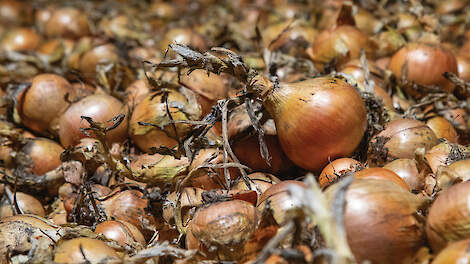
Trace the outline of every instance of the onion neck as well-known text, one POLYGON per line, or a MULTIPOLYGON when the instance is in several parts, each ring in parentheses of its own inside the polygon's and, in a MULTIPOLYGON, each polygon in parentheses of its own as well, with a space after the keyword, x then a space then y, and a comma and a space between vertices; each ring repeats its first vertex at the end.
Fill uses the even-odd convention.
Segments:
POLYGON ((251 84, 249 87, 249 92, 253 92, 256 96, 264 101, 269 94, 273 91, 274 87, 274 84, 266 77, 262 75, 258 74, 252 79, 251 84))

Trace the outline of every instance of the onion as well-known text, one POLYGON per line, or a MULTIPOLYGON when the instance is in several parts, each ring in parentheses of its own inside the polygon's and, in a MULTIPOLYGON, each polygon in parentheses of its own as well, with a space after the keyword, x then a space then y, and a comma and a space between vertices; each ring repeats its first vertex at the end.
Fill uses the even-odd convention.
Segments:
POLYGON ((126 102, 129 107, 132 107, 142 102, 151 90, 151 86, 150 85, 146 79, 141 79, 135 81, 128 86, 125 91, 126 93, 126 102))
POLYGON ((71 7, 65 7, 54 11, 50 19, 46 22, 45 27, 45 34, 49 37, 60 37, 71 38, 75 39, 89 34, 90 30, 87 16, 79 10, 71 7))
POLYGON ((96 74, 96 69, 97 65, 102 64, 107 64, 114 63, 118 62, 119 58, 118 52, 116 46, 112 44, 104 44, 95 47, 87 52, 81 57, 79 65, 79 69, 87 78, 94 79, 96 74))
MULTIPOLYGON (((75 103, 70 106, 61 117, 59 122, 60 126, 59 135, 61 144, 65 147, 78 144, 81 138, 88 137, 80 131, 80 128, 86 128, 90 125, 85 121, 81 119, 81 116, 91 117, 94 122, 101 122, 108 126, 112 126, 111 119, 125 111, 123 104, 118 100, 110 95, 102 94, 94 94, 86 97, 75 103)), ((117 142, 121 142, 125 140, 127 136, 127 131, 128 127, 127 118, 124 118, 120 125, 116 128, 107 132, 106 137, 108 143, 117 142)), ((93 132, 90 132, 90 136, 94 137, 93 132)))
POLYGON ((263 40, 264 47, 272 51, 278 51, 294 56, 300 56, 305 55, 305 51, 307 47, 311 45, 314 41, 318 33, 316 29, 308 25, 296 24, 291 23, 291 21, 275 24, 268 27, 262 32, 263 40), (288 31, 285 29, 289 27, 288 31))
POLYGON ((250 179, 250 188, 248 188, 248 187, 242 179, 239 179, 238 183, 232 187, 232 190, 237 191, 245 191, 252 190, 257 192, 259 198, 267 189, 268 189, 275 184, 282 182, 278 178, 273 175, 259 172, 255 173, 253 173, 246 176, 250 179))
POLYGON ((331 29, 322 31, 315 39, 310 51, 307 51, 311 60, 314 62, 316 68, 322 70, 325 64, 329 63, 336 58, 337 62, 336 65, 339 66, 345 63, 349 60, 359 58, 360 54, 360 49, 363 48, 367 51, 370 59, 374 56, 370 53, 369 42, 367 36, 355 27, 348 25, 342 25, 331 29))
POLYGON ((49 5, 45 7, 43 7, 40 9, 36 10, 34 17, 35 17, 35 24, 41 32, 44 32, 45 25, 50 18, 51 18, 53 13, 56 9, 57 8, 53 5, 49 5))
MULTIPOLYGON (((41 217, 45 217, 45 211, 40 201, 34 197, 28 194, 20 192, 16 192, 16 197, 18 206, 24 214, 29 214, 36 215, 41 217)), ((6 217, 15 215, 13 207, 15 208, 14 204, 9 201, 5 196, 0 202, 1 203, 0 210, 0 219, 6 217)))
POLYGON ((28 52, 34 51, 38 48, 41 41, 41 37, 33 30, 29 28, 15 28, 6 33, 6 34, 2 39, 0 45, 1 49, 5 51, 28 52))
POLYGON ((469 150, 465 147, 460 145, 455 144, 451 144, 447 142, 444 142, 437 145, 430 150, 426 152, 425 157, 433 173, 436 174, 440 166, 446 166, 450 164, 460 158, 459 156, 463 156, 469 150))
POLYGON ((287 180, 273 185, 264 192, 258 200, 257 209, 262 212, 269 209, 272 213, 275 220, 281 226, 285 223, 287 219, 286 212, 291 209, 294 209, 296 205, 294 201, 291 197, 288 192, 288 185, 293 184, 297 185, 303 188, 306 188, 306 185, 302 182, 290 180, 287 180))
POLYGON ((439 253, 434 259, 432 263, 432 264, 436 264, 459 263, 463 263, 467 262, 470 257, 468 250, 470 246, 470 239, 465 239, 467 240, 463 240, 456 242, 454 242, 450 244, 439 253))
POLYGON ((30 88, 24 91, 23 95, 19 98, 17 107, 22 123, 27 127, 41 134, 51 133, 55 135, 58 133, 58 124, 60 116, 65 111, 69 104, 65 99, 67 95, 72 96, 73 98, 74 92, 71 85, 66 79, 54 74, 41 74, 34 77, 30 88))
POLYGON ((365 105, 359 93, 350 85, 341 79, 330 77, 320 77, 294 83, 281 83, 279 88, 274 89, 266 79, 256 79, 255 87, 253 87, 257 94, 262 95, 264 105, 275 121, 278 138, 284 151, 289 159, 295 164, 305 169, 317 171, 327 164, 328 160, 350 155, 360 143, 367 126, 365 105), (349 109, 345 113, 344 109, 349 109))
POLYGON ((151 155, 147 154, 143 154, 133 158, 130 165, 130 168, 132 172, 132 179, 144 183, 151 185, 160 185, 166 183, 174 183, 178 176, 184 175, 189 165, 189 161, 185 156, 178 159, 170 155, 163 155, 157 154, 151 155))
POLYGON ((188 226, 188 233, 196 239, 201 245, 188 244, 188 249, 199 249, 216 255, 219 260, 236 260, 243 257, 243 247, 254 232, 258 226, 260 219, 260 215, 254 206, 247 202, 239 200, 234 200, 212 204, 198 210, 188 226))
POLYGON ((30 19, 32 16, 32 8, 30 4, 21 1, 11 0, 2 0, 0 3, 0 24, 3 25, 8 26, 25 24, 31 21, 30 19))
POLYGON ((385 168, 367 168, 357 172, 354 174, 355 178, 360 179, 368 179, 385 180, 393 182, 399 186, 403 188, 408 191, 410 191, 410 188, 404 180, 394 172, 385 168))
MULTIPOLYGON (((203 189, 192 187, 187 187, 182 190, 180 201, 182 219, 183 223, 187 223, 191 219, 192 215, 191 211, 196 208, 203 206, 202 194, 204 191, 203 189)), ((175 219, 174 219, 178 193, 176 192, 172 192, 167 196, 163 205, 163 217, 168 224, 173 225, 175 224, 175 219)))
POLYGON ((445 118, 438 116, 437 116, 427 120, 426 125, 433 130, 433 131, 438 138, 443 138, 447 140, 448 142, 453 143, 457 143, 459 137, 457 132, 450 122, 445 119, 445 118))
POLYGON ((191 131, 192 125, 181 123, 176 123, 172 124, 168 113, 170 113, 173 120, 176 121, 199 120, 201 114, 199 106, 194 102, 195 98, 185 90, 181 90, 184 94, 175 90, 169 90, 162 93, 156 92, 148 95, 141 103, 137 105, 132 114, 129 125, 129 135, 139 148, 146 152, 150 151, 150 147, 165 147, 172 148, 177 145, 179 140, 181 140, 191 131), (155 124, 155 126, 145 125, 140 125, 139 122, 155 124), (164 94, 167 94, 167 102, 165 99, 164 94))
POLYGON ((419 172, 417 162, 413 159, 397 159, 393 161, 386 164, 383 168, 392 171, 405 181, 411 190, 421 191, 424 186, 424 174, 419 172))
POLYGON ((256 171, 261 171, 278 174, 289 170, 292 166, 292 164, 283 151, 278 139, 276 129, 273 120, 269 120, 264 123, 263 127, 265 134, 264 139, 270 158, 269 165, 261 155, 258 136, 257 136, 252 133, 248 134, 247 131, 252 128, 251 121, 245 106, 244 104, 232 110, 228 124, 228 136, 232 143, 232 148, 241 163, 256 171))
MULTIPOLYGON (((358 263, 368 260, 372 263, 405 263, 411 259, 419 248, 425 244, 423 226, 415 216, 423 201, 400 186, 389 181, 370 179, 355 179, 346 192, 345 202, 344 221, 348 243, 358 263)), ((339 186, 336 184, 327 189, 326 194, 331 203, 339 186)))
MULTIPOLYGON (((169 48, 169 44, 175 43, 185 45, 193 48, 200 51, 206 51, 207 47, 206 41, 196 32, 189 28, 173 28, 165 34, 163 39, 159 42, 160 51, 164 51, 169 48)), ((169 56, 174 56, 174 52, 169 49, 169 56)))
POLYGON ((120 258, 116 251, 101 240, 84 237, 78 237, 80 238, 69 239, 71 240, 62 241, 58 244, 55 250, 54 263, 81 263, 87 261, 91 263, 100 263, 116 261, 116 262, 120 261, 120 258))
POLYGON ((62 163, 60 157, 61 154, 64 150, 60 145, 53 141, 45 138, 34 138, 29 141, 21 150, 30 157, 32 162, 32 172, 39 176, 56 168, 62 163))
POLYGON ((405 74, 407 81, 411 81, 423 85, 438 85, 445 91, 452 92, 455 87, 453 83, 446 79, 443 75, 444 72, 458 73, 457 60, 453 54, 438 44, 413 42, 408 44, 393 55, 389 66, 395 77, 399 79, 402 78, 402 74, 405 74))
POLYGON ((448 243, 458 241, 458 240, 470 238, 469 218, 470 212, 468 204, 470 197, 470 182, 461 182, 439 193, 438 197, 434 201, 431 207, 427 218, 426 233, 431 246, 436 253, 443 249, 448 243))
POLYGON ((359 161, 349 158, 340 158, 331 162, 326 166, 322 170, 318 179, 318 182, 321 188, 323 189, 338 181, 345 173, 350 172, 354 172, 359 169, 363 165, 359 161))
POLYGON ((382 150, 384 147, 387 154, 387 159, 391 160, 399 158, 407 158, 412 159, 415 155, 415 150, 418 148, 425 148, 427 151, 440 142, 432 130, 422 122, 411 119, 396 119, 387 124, 385 129, 377 135, 370 141, 373 143, 377 143, 381 140, 385 140, 382 150))
MULTIPOLYGON (((201 189, 208 190, 226 188, 226 181, 223 168, 212 168, 204 166, 206 165, 215 165, 223 163, 223 156, 222 151, 215 149, 202 149, 197 153, 189 167, 189 171, 193 174, 188 184, 193 187, 203 188, 201 189)), ((238 168, 229 168, 229 171, 231 180, 236 179, 240 174, 238 168)), ((227 159, 228 162, 231 162, 231 159, 227 159)))
POLYGON ((145 246, 145 239, 141 232, 133 225, 127 222, 123 221, 119 221, 107 220, 97 225, 94 232, 99 234, 103 234, 106 238, 117 241, 119 245, 124 246, 129 245, 133 245, 134 243, 138 243, 145 246))
POLYGON ((228 82, 224 76, 213 74, 208 75, 208 73, 204 70, 194 70, 188 76, 188 72, 182 74, 180 78, 180 82, 187 88, 193 90, 197 95, 197 100, 201 107, 203 116, 209 114, 213 105, 217 103, 218 100, 223 99, 227 97, 229 88, 228 86, 228 82))

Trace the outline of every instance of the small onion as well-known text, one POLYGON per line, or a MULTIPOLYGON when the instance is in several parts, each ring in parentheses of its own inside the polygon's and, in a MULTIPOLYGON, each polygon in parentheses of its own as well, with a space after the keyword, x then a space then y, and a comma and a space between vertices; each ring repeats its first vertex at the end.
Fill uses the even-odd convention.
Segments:
MULTIPOLYGON (((422 205, 423 200, 403 188, 389 181, 370 179, 355 179, 346 192, 345 202, 344 221, 348 243, 358 263, 368 260, 372 263, 402 263, 411 260, 418 249, 425 243, 423 226, 415 216, 418 208, 422 205)), ((326 194, 329 201, 333 201, 338 185, 336 184, 327 189, 326 194)))
POLYGON ((434 259, 431 264, 437 264, 460 263, 467 263, 470 258, 470 254, 469 250, 470 244, 470 239, 465 239, 467 240, 463 240, 456 242, 450 244, 439 253, 434 259))
POLYGON ((32 13, 32 6, 28 3, 22 1, 12 0, 2 0, 0 3, 0 24, 5 26, 20 25, 25 24, 31 21, 32 13))
POLYGON ((390 170, 383 168, 367 168, 354 173, 354 177, 358 179, 370 179, 385 180, 393 182, 406 190, 410 191, 410 188, 404 180, 394 172, 390 170))
POLYGON ((288 185, 293 184, 297 185, 303 188, 306 188, 306 186, 303 182, 290 180, 287 180, 273 185, 264 192, 258 200, 257 208, 262 212, 268 209, 272 211, 274 219, 279 225, 283 225, 287 218, 286 213, 289 209, 293 209, 296 206, 293 199, 291 197, 288 192, 288 185))
POLYGON ((457 62, 456 58, 452 53, 441 46, 435 44, 414 42, 408 44, 393 55, 389 66, 395 77, 400 79, 404 73, 408 81, 423 85, 438 85, 445 91, 452 92, 455 88, 454 84, 441 75, 446 72, 458 73, 457 62))
POLYGON ((440 142, 432 130, 422 122, 411 119, 397 119, 387 124, 385 129, 373 138, 371 142, 376 142, 381 138, 385 139, 385 143, 383 147, 387 149, 388 153, 388 159, 391 160, 398 158, 407 158, 411 159, 414 158, 416 148, 425 148, 427 151, 440 142))
POLYGON ((65 7, 54 11, 51 17, 45 24, 45 34, 49 37, 59 37, 72 38, 76 39, 89 34, 90 30, 87 17, 84 13, 77 9, 70 7, 65 7))
POLYGON ((397 159, 393 161, 386 164, 383 168, 393 171, 395 173, 406 182, 410 189, 419 191, 423 189, 424 183, 424 175, 419 172, 417 162, 413 159, 397 159))
POLYGON ((167 111, 171 114, 172 120, 176 121, 197 120, 201 114, 199 106, 193 100, 193 95, 187 90, 180 90, 188 92, 184 94, 175 90, 170 90, 163 93, 151 93, 139 104, 135 108, 130 119, 129 128, 129 134, 131 138, 141 150, 148 152, 151 147, 165 147, 172 148, 178 144, 178 140, 182 140, 190 131, 193 126, 183 123, 172 123, 167 111), (156 126, 144 125, 138 124, 140 122, 153 124, 156 126), (166 92, 167 97, 163 96, 166 92))
POLYGON ((432 172, 436 174, 440 166, 446 166, 450 164, 455 161, 455 158, 458 158, 458 156, 454 157, 451 156, 451 153, 463 154, 469 151, 466 147, 456 144, 451 144, 447 142, 444 142, 437 145, 430 150, 425 153, 425 158, 431 168, 432 172))
POLYGON ((174 156, 168 155, 152 154, 154 155, 147 154, 143 154, 132 158, 130 166, 132 173, 132 179, 144 183, 151 185, 158 185, 164 183, 173 183, 177 178, 179 176, 185 173, 189 163, 188 159, 184 156, 177 160, 174 156))
POLYGON ((38 133, 43 134, 49 132, 54 134, 54 135, 58 133, 58 124, 60 116, 65 111, 69 104, 66 100, 66 94, 73 97, 74 92, 72 87, 68 81, 60 76, 53 74, 41 74, 34 77, 30 88, 24 91, 23 95, 19 98, 17 107, 22 123, 27 127, 38 133))
POLYGON ((28 52, 34 51, 38 48, 41 41, 41 36, 33 30, 29 28, 15 28, 6 33, 2 40, 0 44, 1 49, 5 51, 28 52))
POLYGON ((444 248, 448 243, 470 238, 470 226, 469 222, 470 208, 468 204, 470 200, 470 182, 463 182, 454 185, 447 189, 439 193, 438 197, 434 201, 429 210, 429 213, 427 218, 426 233, 431 246, 435 252, 438 252, 444 248))
POLYGON ((107 220, 97 225, 94 232, 99 234, 103 234, 106 238, 117 241, 121 246, 131 245, 137 242, 142 245, 145 245, 145 239, 141 232, 133 225, 127 222, 123 221, 119 221, 107 220))
MULTIPOLYGON (((159 42, 160 51, 164 51, 169 48, 169 44, 173 44, 175 43, 184 45, 197 49, 195 50, 204 51, 208 48, 207 47, 206 41, 197 33, 191 29, 187 28, 173 28, 165 34, 163 39, 159 42)), ((174 56, 174 52, 169 51, 169 56, 174 56)))
POLYGON ((362 166, 360 162, 354 159, 348 158, 340 158, 331 162, 326 166, 322 170, 318 179, 319 184, 321 188, 325 188, 338 181, 342 175, 343 175, 347 172, 354 172, 362 166))
MULTIPOLYGON (((40 201, 34 197, 28 194, 20 192, 16 192, 16 197, 18 206, 24 214, 29 214, 36 215, 41 217, 45 217, 45 211, 40 201)), ((0 219, 6 217, 14 215, 13 210, 14 206, 5 196, 0 202, 1 203, 0 210, 0 219)))
MULTIPOLYGON (((203 206, 202 194, 204 190, 200 188, 191 187, 187 187, 182 190, 180 201, 181 212, 183 223, 189 222, 187 221, 191 219, 191 215, 190 213, 191 209, 196 208, 203 206)), ((177 192, 172 192, 167 196, 163 205, 163 217, 168 224, 173 225, 175 221, 174 219, 177 200, 177 192)))
POLYGON ((30 157, 32 161, 32 172, 37 175, 41 175, 54 169, 58 167, 62 163, 60 157, 61 153, 65 150, 61 146, 54 141, 44 138, 34 138, 29 141, 21 150, 30 157))
POLYGON ((59 242, 55 250, 54 263, 80 263, 84 262, 97 263, 108 263, 114 261, 119 262, 120 258, 116 251, 101 240, 84 237, 81 237, 59 242))
POLYGON ((359 58, 361 48, 365 48, 368 53, 370 58, 372 57, 371 48, 370 50, 367 35, 362 32, 353 26, 347 25, 344 25, 320 32, 315 39, 310 52, 308 50, 307 52, 314 63, 316 68, 323 69, 324 65, 330 62, 336 58, 338 66, 344 64, 349 60, 359 58))
POLYGON ((458 77, 467 82, 470 82, 470 60, 467 56, 463 55, 459 55, 455 58, 457 59, 458 69, 458 77))
POLYGON ((438 138, 443 138, 447 140, 448 142, 453 143, 457 143, 459 137, 457 132, 450 122, 445 119, 445 118, 438 116, 436 116, 426 121, 426 125, 433 130, 433 131, 438 138))
POLYGON ((112 44, 104 44, 95 47, 84 54, 81 58, 79 64, 79 69, 87 78, 94 79, 97 71, 96 70, 97 65, 101 64, 105 64, 114 63, 118 62, 119 58, 118 52, 116 46, 112 44))
POLYGON ((126 101, 127 105, 131 107, 137 105, 142 102, 151 90, 151 86, 150 85, 146 79, 141 79, 135 81, 128 86, 125 91, 126 95, 126 101))
POLYGON ((239 200, 233 200, 212 204, 198 210, 188 226, 188 234, 192 235, 199 243, 189 244, 187 249, 208 249, 203 251, 214 254, 221 260, 237 260, 244 256, 242 249, 244 245, 255 231, 258 226, 260 219, 259 213, 253 205, 247 202, 239 200))
MULTIPOLYGON (((91 117, 94 122, 100 122, 104 123, 108 126, 112 126, 112 123, 107 121, 109 121, 119 114, 125 112, 124 105, 118 100, 110 95, 102 94, 94 94, 86 97, 77 102, 73 103, 65 112, 61 117, 59 122, 60 126, 59 135, 61 144, 65 147, 78 144, 81 138, 88 137, 79 129, 90 127, 87 121, 81 119, 81 116, 91 117)), ((106 136, 108 143, 117 142, 121 142, 125 140, 127 136, 127 131, 128 127, 127 118, 125 118, 118 127, 108 132, 106 136)), ((90 136, 94 137, 93 132, 90 132, 90 136)))
POLYGON ((249 177, 250 188, 248 188, 248 187, 242 179, 239 179, 238 183, 232 187, 232 190, 240 191, 244 191, 253 190, 257 192, 258 196, 260 196, 268 189, 275 184, 282 182, 278 178, 273 175, 259 172, 257 172, 247 175, 248 179, 249 177))

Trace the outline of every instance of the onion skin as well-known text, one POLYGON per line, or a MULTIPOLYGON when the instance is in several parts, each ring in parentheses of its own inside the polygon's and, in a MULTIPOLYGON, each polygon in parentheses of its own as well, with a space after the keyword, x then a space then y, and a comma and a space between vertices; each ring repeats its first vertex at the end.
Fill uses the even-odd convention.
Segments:
POLYGON ((330 77, 320 77, 290 84, 281 83, 279 89, 272 90, 266 97, 263 103, 275 121, 279 141, 288 158, 295 164, 305 169, 319 171, 327 164, 329 159, 333 159, 350 155, 360 143, 367 126, 365 105, 359 93, 350 85, 341 79, 330 77))
POLYGON ((411 159, 415 156, 415 149, 424 147, 427 151, 440 142, 432 130, 422 122, 411 119, 396 119, 387 124, 385 129, 372 139, 372 142, 376 142, 379 137, 389 138, 383 147, 388 149, 388 159, 391 160, 399 158, 407 158, 411 159))
POLYGON ((55 250, 54 263, 82 263, 87 261, 90 263, 104 263, 112 261, 120 261, 119 257, 115 250, 107 245, 101 240, 84 237, 76 238, 64 241, 58 244, 55 250), (86 256, 86 259, 83 257, 86 256))
MULTIPOLYGON (((78 144, 82 138, 88 137, 80 131, 80 128, 86 128, 90 126, 85 120, 81 120, 81 116, 87 116, 92 118, 94 122, 100 122, 104 123, 108 126, 112 126, 112 123, 108 121, 125 111, 124 106, 120 101, 110 95, 102 94, 95 94, 84 98, 70 106, 61 117, 59 122, 60 126, 59 135, 62 146, 66 147, 78 144)), ((128 121, 126 117, 118 127, 108 132, 106 136, 108 143, 121 142, 127 138, 128 121)), ((93 132, 90 132, 90 136, 94 136, 93 132)))
POLYGON ((428 239, 432 248, 436 252, 438 252, 444 248, 448 243, 458 241, 458 240, 470 238, 470 230, 469 226, 470 212, 469 208, 470 194, 470 182, 463 182, 454 185, 440 193, 433 203, 429 210, 426 227, 426 231, 428 239))
POLYGON ((458 76, 463 80, 467 82, 470 82, 470 60, 468 57, 468 55, 460 55, 456 57, 458 65, 458 76))
MULTIPOLYGON (((23 213, 28 214, 36 215, 41 217, 45 217, 45 211, 40 201, 34 197, 28 194, 20 192, 16 192, 16 197, 18 206, 22 211, 23 213)), ((9 199, 4 199, 2 204, 0 207, 0 219, 6 217, 14 215, 12 209, 14 206, 7 200, 9 199)))
POLYGON ((106 44, 97 46, 90 50, 85 53, 80 60, 79 65, 79 69, 88 79, 94 80, 97 72, 96 69, 97 65, 102 64, 116 63, 119 59, 118 51, 115 45, 111 44, 106 44))
POLYGON ((431 264, 438 264, 459 263, 467 263, 470 258, 470 253, 468 250, 470 246, 470 239, 466 239, 468 240, 463 240, 456 242, 450 244, 445 248, 436 256, 431 264))
POLYGON ((348 158, 340 158, 331 162, 326 166, 322 170, 318 179, 318 182, 321 188, 323 189, 338 181, 340 176, 345 173, 349 171, 353 172, 361 166, 362 166, 360 162, 354 159, 348 158))
POLYGON ((239 179, 238 183, 232 187, 232 190, 243 191, 253 190, 257 192, 259 197, 260 196, 268 189, 275 184, 279 183, 282 181, 273 175, 259 172, 257 172, 247 175, 250 180, 250 185, 251 189, 248 188, 248 187, 242 179, 239 179))
POLYGON ((355 178, 360 179, 370 179, 385 180, 390 181, 394 183, 408 191, 410 191, 410 187, 408 185, 402 178, 392 171, 384 168, 367 168, 357 172, 354 174, 355 178))
POLYGON ((414 42, 408 44, 393 55, 390 62, 389 67, 397 79, 400 79, 402 74, 403 68, 407 64, 407 71, 405 72, 408 81, 412 81, 418 84, 425 85, 438 85, 445 91, 452 92, 455 88, 454 84, 441 75, 446 72, 458 73, 457 61, 454 55, 449 51, 439 45, 427 43, 420 43, 414 42))
MULTIPOLYGON (((422 224, 414 217, 423 201, 403 188, 389 181, 370 179, 355 179, 346 192, 346 197, 344 217, 348 243, 358 263, 368 260, 372 263, 406 263, 411 260, 416 252, 425 242, 422 224)), ((337 185, 332 185, 325 193, 330 203, 334 198, 337 185)))

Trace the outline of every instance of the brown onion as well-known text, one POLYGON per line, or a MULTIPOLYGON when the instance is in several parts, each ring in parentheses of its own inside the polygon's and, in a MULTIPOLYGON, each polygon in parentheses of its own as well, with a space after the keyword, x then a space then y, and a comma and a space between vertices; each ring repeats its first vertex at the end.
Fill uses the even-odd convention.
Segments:
POLYGON ((99 234, 103 234, 106 238, 117 241, 121 246, 129 245, 133 245, 133 243, 138 243, 145 246, 145 239, 141 232, 133 225, 127 222, 123 221, 119 221, 107 220, 97 225, 94 232, 99 234))
POLYGON ((96 69, 97 65, 102 64, 116 63, 119 59, 118 52, 116 46, 112 44, 103 44, 92 49, 88 51, 81 57, 79 66, 79 70, 88 78, 95 79, 96 69))
POLYGON ((410 187, 407 184, 402 178, 392 171, 384 168, 367 168, 354 173, 354 177, 358 179, 370 179, 385 180, 393 182, 406 190, 410 191, 410 187))
MULTIPOLYGON (((45 217, 45 211, 40 201, 35 198, 35 197, 25 193, 20 192, 16 192, 16 199, 19 209, 25 214, 29 214, 36 215, 41 217, 45 217)), ((1 200, 0 213, 0 219, 6 217, 15 215, 14 211, 16 210, 12 200, 10 204, 10 201, 5 197, 1 200)))
POLYGON ((437 264, 460 263, 467 263, 470 258, 470 253, 468 249, 470 246, 470 239, 465 239, 467 240, 463 240, 456 242, 450 244, 440 252, 436 256, 431 264, 437 264))
POLYGON ((455 88, 454 84, 441 75, 446 72, 458 73, 457 61, 454 55, 449 51, 437 44, 412 42, 408 44, 393 55, 389 66, 395 77, 399 79, 402 78, 403 73, 406 77, 407 81, 411 81, 423 85, 438 85, 445 91, 452 92, 455 88))
POLYGON ((41 175, 54 169, 62 163, 60 157, 61 153, 65 150, 61 146, 54 141, 44 138, 34 138, 29 141, 21 150, 30 157, 32 161, 32 172, 38 175, 41 175))
POLYGON ((318 33, 318 31, 312 27, 298 23, 291 23, 291 21, 287 21, 269 26, 262 32, 263 40, 264 47, 272 51, 279 51, 283 53, 289 54, 293 56, 299 56, 305 55, 305 49, 313 43, 318 33))
POLYGON ((354 172, 362 166, 360 162, 354 159, 348 158, 340 158, 331 162, 326 166, 322 170, 318 179, 318 182, 321 188, 325 188, 338 181, 342 175, 348 172, 354 172))
POLYGON ((161 146, 171 148, 177 145, 178 141, 183 139, 190 131, 193 126, 183 123, 178 123, 172 124, 167 112, 167 106, 173 121, 198 120, 201 114, 199 106, 192 101, 192 94, 186 93, 184 94, 175 90, 164 91, 168 94, 166 102, 163 93, 154 93, 150 94, 139 104, 135 108, 130 119, 129 128, 129 135, 139 148, 147 152, 153 147, 157 148, 161 146), (157 126, 143 125, 139 124, 140 122, 153 124, 157 126))
POLYGON ((433 130, 433 131, 438 138, 443 138, 447 140, 448 142, 453 143, 457 143, 459 136, 457 132, 450 122, 445 119, 445 118, 438 116, 436 116, 426 121, 426 125, 433 130))
POLYGON ((418 170, 418 166, 417 162, 413 159, 397 159, 393 161, 386 164, 383 168, 387 169, 395 173, 406 182, 410 189, 419 191, 423 189, 424 183, 424 175, 418 170))
POLYGON ((352 86, 341 79, 330 77, 320 77, 294 83, 281 83, 279 88, 274 89, 269 81, 260 76, 253 87, 257 94, 262 95, 264 105, 275 121, 278 138, 284 151, 289 159, 295 164, 305 169, 317 171, 326 165, 329 159, 333 159, 350 155, 360 143, 367 126, 365 105, 358 91, 352 86), (345 113, 344 109, 349 109, 345 113))
POLYGON ((54 258, 54 263, 81 263, 87 261, 91 263, 99 263, 115 261, 119 261, 120 258, 116 251, 101 240, 84 237, 80 237, 64 241, 62 241, 56 246, 54 258))
POLYGON ((429 211, 427 219, 426 230, 427 236, 431 246, 435 252, 438 252, 444 248, 448 243, 458 241, 458 240, 470 238, 469 218, 470 210, 468 203, 470 196, 470 182, 461 182, 439 193, 438 197, 434 201, 429 211))
POLYGON ((181 76, 180 81, 185 87, 194 91, 197 95, 197 100, 201 107, 203 116, 209 114, 213 105, 219 100, 227 97, 229 88, 227 80, 222 76, 214 74, 209 74, 204 70, 194 70, 188 76, 188 73, 183 73, 181 76))
MULTIPOLYGON (((110 95, 102 94, 97 94, 88 96, 73 104, 69 107, 61 117, 59 122, 60 126, 59 135, 61 144, 65 147, 78 144, 81 138, 88 137, 80 131, 80 128, 86 128, 90 126, 85 120, 81 120, 81 116, 91 117, 94 122, 100 122, 104 123, 108 126, 112 126, 112 122, 108 122, 117 115, 125 112, 124 105, 118 100, 110 95)), ((108 132, 106 136, 108 143, 117 142, 121 142, 125 140, 127 136, 127 129, 128 127, 127 118, 125 118, 118 127, 108 132)), ((93 132, 90 132, 90 136, 94 137, 93 132)))
POLYGON ((186 172, 189 165, 189 161, 185 156, 177 160, 174 156, 168 155, 152 154, 154 155, 147 154, 143 154, 133 158, 130 165, 130 168, 132 172, 132 179, 144 183, 151 185, 166 183, 173 183, 177 178, 177 176, 181 176, 186 172))
MULTIPOLYGON (((191 209, 200 207, 204 205, 202 197, 204 190, 200 188, 191 187, 187 187, 182 190, 180 200, 181 211, 182 219, 183 223, 187 223, 192 217, 191 213, 191 209)), ((163 205, 163 217, 168 224, 173 225, 175 224, 175 219, 174 219, 178 193, 176 192, 172 192, 167 196, 163 205)))
POLYGON ((257 208, 262 212, 265 210, 270 209, 272 212, 274 218, 279 225, 283 225, 287 219, 286 213, 289 209, 293 209, 296 206, 293 199, 291 197, 288 192, 288 186, 292 184, 298 185, 303 188, 306 188, 306 186, 303 182, 290 180, 287 180, 273 185, 264 192, 258 200, 257 208))
POLYGON ((32 13, 32 9, 30 4, 21 1, 13 0, 2 0, 0 3, 0 24, 7 26, 15 25, 19 25, 27 23, 31 21, 32 13))
POLYGON ((336 66, 340 66, 349 60, 359 58, 361 48, 365 48, 369 54, 368 58, 372 58, 371 50, 369 47, 367 36, 355 27, 348 25, 343 25, 331 29, 322 31, 315 39, 310 51, 307 52, 314 63, 316 68, 323 69, 324 65, 330 62, 335 59, 337 60, 336 66))
POLYGON ((458 67, 458 77, 467 82, 470 82, 470 59, 468 59, 468 57, 464 55, 460 55, 456 56, 458 67))
POLYGON ((188 226, 188 234, 190 234, 199 242, 201 246, 194 248, 194 245, 189 244, 187 249, 207 249, 205 251, 216 255, 218 259, 225 260, 235 260, 240 259, 243 255, 243 250, 241 250, 258 226, 260 219, 259 213, 253 205, 247 202, 239 200, 233 200, 212 204, 198 210, 188 226))
POLYGON ((387 156, 388 160, 391 160, 399 158, 407 158, 411 159, 414 158, 416 148, 425 148, 427 151, 440 142, 432 130, 422 122, 411 119, 396 119, 387 124, 385 129, 373 138, 371 142, 377 142, 384 139, 385 143, 382 147, 386 149, 388 155, 387 156))
MULTIPOLYGON (((169 44, 173 44, 175 43, 185 45, 193 48, 200 51, 203 51, 207 49, 207 45, 205 40, 196 32, 189 28, 173 28, 165 34, 163 39, 159 42, 160 51, 163 52, 169 47, 169 44)), ((172 50, 169 53, 170 56, 174 56, 172 50)))
POLYGON ((127 105, 131 107, 137 105, 142 102, 151 90, 151 86, 150 85, 146 79, 141 79, 135 81, 128 86, 125 91, 126 93, 126 100, 127 105))
MULTIPOLYGON (((344 221, 348 243, 358 263, 368 260, 372 263, 402 263, 411 260, 418 249, 425 243, 423 226, 415 216, 423 201, 403 188, 389 181, 370 179, 355 179, 346 191, 344 221)), ((336 184, 327 189, 326 194, 331 203, 334 199, 338 184, 336 184)))
POLYGON ((89 34, 90 30, 87 16, 81 11, 75 8, 69 7, 65 7, 54 11, 50 19, 46 22, 45 27, 45 34, 49 37, 59 37, 72 38, 76 39, 89 34))
POLYGON ((66 95, 69 95, 69 98, 73 98, 74 92, 71 85, 66 79, 54 74, 42 74, 35 76, 32 80, 31 87, 27 89, 19 99, 17 107, 22 123, 27 127, 38 133, 44 134, 48 132, 56 135, 58 132, 58 124, 60 116, 65 111, 69 104, 66 99, 66 95))
POLYGON ((259 196, 260 196, 268 189, 273 185, 281 182, 282 181, 273 175, 259 172, 257 172, 247 175, 248 179, 249 177, 250 189, 242 179, 239 179, 238 183, 232 187, 232 190, 241 191, 246 190, 244 191, 252 190, 256 191, 258 195, 259 196))
POLYGON ((451 144, 447 142, 444 142, 437 145, 430 150, 426 152, 425 157, 433 173, 437 173, 440 166, 446 166, 450 164, 455 161, 455 158, 459 158, 459 155, 454 154, 460 154, 461 156, 469 150, 465 147, 457 144, 451 144))
POLYGON ((2 40, 0 44, 1 49, 5 51, 28 52, 34 51, 38 48, 41 41, 41 36, 33 30, 29 28, 15 28, 6 33, 2 40))

